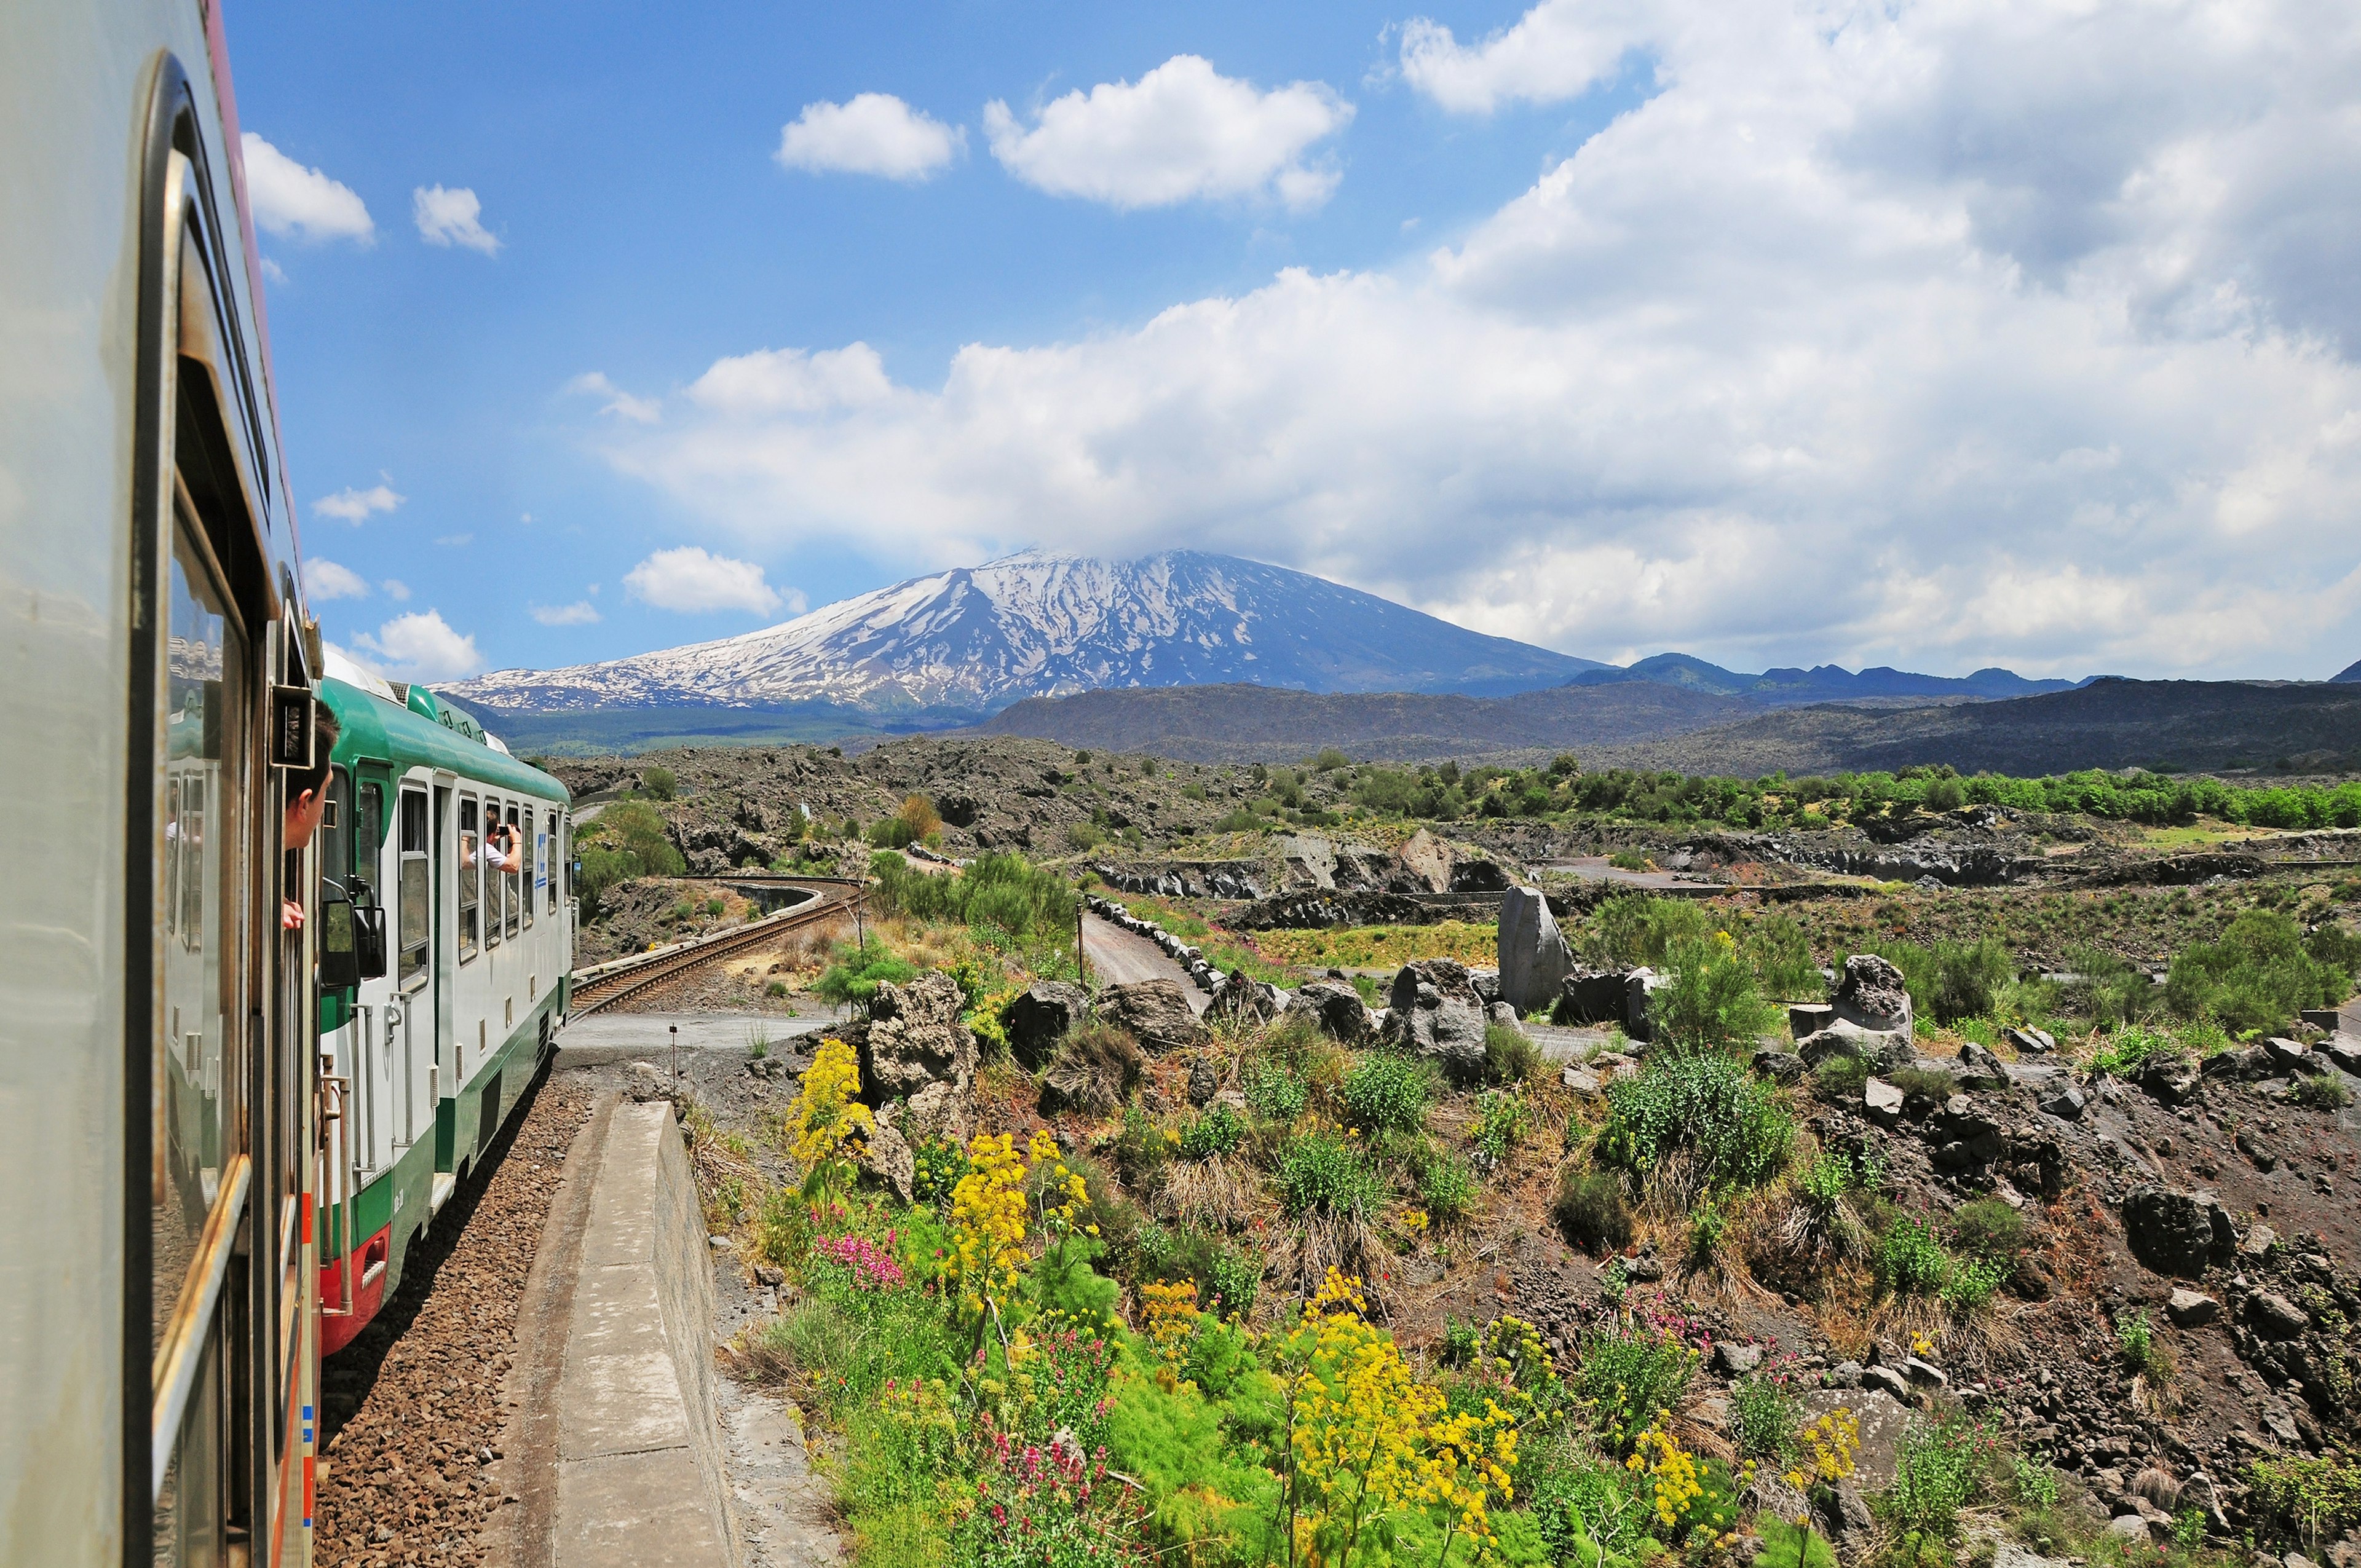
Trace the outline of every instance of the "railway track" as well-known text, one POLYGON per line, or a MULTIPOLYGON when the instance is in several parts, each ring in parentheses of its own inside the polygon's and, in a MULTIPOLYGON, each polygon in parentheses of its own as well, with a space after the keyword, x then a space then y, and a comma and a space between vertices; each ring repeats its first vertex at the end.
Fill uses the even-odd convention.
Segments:
POLYGON ((790 931, 851 914, 863 896, 862 884, 845 879, 763 877, 731 877, 732 882, 758 881, 786 886, 807 886, 818 895, 812 900, 728 931, 583 972, 576 978, 568 1015, 577 1019, 617 1005, 712 961, 763 945, 790 931))

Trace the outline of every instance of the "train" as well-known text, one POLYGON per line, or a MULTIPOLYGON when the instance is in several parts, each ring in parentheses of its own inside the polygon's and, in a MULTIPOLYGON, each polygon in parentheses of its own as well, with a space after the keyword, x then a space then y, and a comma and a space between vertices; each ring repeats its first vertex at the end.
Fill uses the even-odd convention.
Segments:
POLYGON ((419 686, 399 686, 338 660, 308 607, 219 0, 89 0, 0 7, 0 94, 11 157, 0 161, 0 729, 11 762, 0 827, 0 1563, 298 1568, 311 1563, 321 1364, 379 1310, 417 1237, 511 1119, 566 1010, 573 927, 570 803, 564 789, 419 686), (516 870, 484 864, 480 840, 496 815, 526 846, 516 870))
POLYGON ((559 780, 514 758, 470 718, 419 685, 393 685, 331 651, 319 693, 339 724, 323 827, 319 1056, 330 1107, 319 1201, 321 1351, 334 1355, 361 1332, 400 1282, 407 1252, 490 1146, 549 1052, 569 995, 574 918, 570 796, 559 780), (485 839, 500 824, 517 830, 513 870, 486 864, 485 839))

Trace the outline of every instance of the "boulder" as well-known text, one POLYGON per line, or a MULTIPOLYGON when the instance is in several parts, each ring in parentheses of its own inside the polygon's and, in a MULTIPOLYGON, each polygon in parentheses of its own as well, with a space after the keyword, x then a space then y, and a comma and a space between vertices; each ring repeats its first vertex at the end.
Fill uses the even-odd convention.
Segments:
POLYGON ((893 1124, 890 1117, 881 1117, 873 1130, 864 1135, 859 1166, 864 1173, 893 1190, 903 1201, 909 1202, 913 1197, 915 1175, 915 1154, 909 1143, 893 1124))
POLYGON ((1861 1061, 1872 1072, 1890 1071, 1913 1065, 1916 1055, 1907 1038, 1897 1034, 1872 1032, 1843 1020, 1796 1043, 1798 1054, 1807 1066, 1815 1069, 1830 1058, 1843 1057, 1861 1061))
POLYGON ((1079 985, 1065 981, 1039 981, 1003 1006, 1002 1020, 1014 1057, 1027 1070, 1037 1070, 1049 1059, 1059 1039, 1083 1018, 1089 1007, 1089 994, 1079 985))
POLYGON ((1974 1041, 1970 1041, 1961 1047, 1956 1070, 1957 1079, 1962 1087, 1981 1091, 2004 1090, 2011 1081, 2005 1063, 1991 1049, 1974 1041))
POLYGON ((1531 1012, 1549 1006, 1556 1000, 1572 968, 1572 954, 1541 892, 1534 887, 1513 887, 1504 896, 1499 912, 1498 946, 1500 1000, 1521 1012, 1531 1012))
POLYGON ((1240 970, 1231 972, 1213 992, 1206 1012, 1242 1025, 1257 1025, 1269 1022, 1279 1014, 1280 1005, 1274 987, 1240 970))
POLYGON ((1506 1002, 1493 1002, 1488 1007, 1487 1015, 1488 1024, 1493 1026, 1507 1028, 1522 1032, 1521 1024, 1517 1009, 1506 1002))
POLYGON ((1843 973, 1832 999, 1838 1018, 1867 1030, 1899 1035, 1905 1043, 1914 1043, 1913 1005, 1901 971, 1890 961, 1875 955, 1852 955, 1846 959, 1843 973))
POLYGON ((1626 999, 1628 970, 1581 970, 1570 975, 1562 982, 1557 1014, 1560 1021, 1570 1024, 1622 1023, 1627 1015, 1626 999))
POLYGON ((1882 1079, 1873 1077, 1866 1080, 1863 1091, 1863 1109, 1872 1120, 1890 1126, 1900 1118, 1905 1096, 1901 1088, 1882 1079))
POLYGON ((1714 1345, 1713 1365, 1716 1371, 1727 1376, 1738 1376, 1755 1370, 1764 1358, 1762 1346, 1722 1340, 1714 1345))
POLYGON ((957 983, 941 971, 929 971, 905 984, 884 983, 872 1003, 866 1027, 855 1033, 863 1099, 873 1107, 897 1100, 911 1100, 930 1085, 944 1083, 963 1102, 970 1094, 978 1063, 977 1041, 960 1018, 965 997, 957 983))
POLYGON ((1602 1090, 1601 1080, 1598 1073, 1581 1066, 1568 1065, 1561 1072, 1561 1082, 1563 1086, 1579 1094, 1597 1096, 1602 1090))
POLYGON ((2273 1228, 2266 1224, 2257 1223, 2237 1245, 2236 1253, 2240 1257, 2257 1261, 2266 1259, 2279 1238, 2273 1228))
POLYGON ((1646 1041, 1653 1038, 1651 999, 1653 993, 1671 983, 1671 977, 1643 967, 1631 971, 1627 975, 1625 987, 1626 1005, 1624 1023, 1626 1033, 1633 1039, 1646 1041))
POLYGON ((2178 1106, 2184 1103, 2195 1094, 2200 1080, 2198 1068, 2188 1059, 2175 1055, 2164 1054, 2150 1058, 2143 1067, 2138 1080, 2141 1088, 2166 1105, 2178 1106))
POLYGON ((2202 1327, 2215 1321, 2221 1312, 2221 1302, 2212 1296, 2185 1288, 2176 1288, 2171 1293, 2166 1307, 2167 1315, 2176 1326, 2186 1328, 2202 1327))
POLYGON ((1191 1106, 1202 1110, 1212 1102, 1220 1090, 1219 1074, 1210 1056, 1200 1055, 1191 1065, 1186 1095, 1191 1106))
POLYGON ((2235 1247, 2235 1233, 2231 1218, 2212 1192, 2181 1190, 2150 1184, 2134 1189, 2124 1200, 2121 1217, 2126 1239, 2134 1256, 2153 1272, 2169 1277, 2198 1277, 2209 1265, 2228 1262, 2235 1247))
POLYGON ((1178 981, 1159 978, 1103 988, 1095 997, 1097 1016, 1131 1034, 1144 1049, 1152 1052, 1202 1048, 1212 1042, 1212 1033, 1194 1015, 1178 981))
POLYGON ((2276 1072, 2302 1076, 2317 1075, 2327 1069, 2317 1053, 2301 1043, 2289 1038, 2274 1036, 2266 1040, 2262 1045, 2276 1072))
POLYGON ((1752 1069, 1757 1075, 1783 1084, 1791 1084, 1800 1081, 1809 1071, 1798 1053, 1768 1046, 1757 1049, 1752 1059, 1752 1069))
POLYGON ((2361 1040, 2339 1035, 2320 1043, 2317 1052, 2348 1074, 2361 1077, 2361 1040))
POLYGON ((1795 1003, 1788 1005, 1787 1015, 1791 1035, 1797 1041, 1830 1026, 1836 1020, 1835 1009, 1830 1003, 1795 1003))
POLYGON ((1451 892, 1453 860, 1452 851, 1422 827, 1401 848, 1398 854, 1417 891, 1437 894, 1451 892))
POLYGON ((2247 1299, 2245 1314, 2249 1325, 2264 1338, 2274 1341, 2290 1341, 2300 1337, 2310 1325, 2309 1313, 2283 1295, 2276 1292, 2263 1292, 2247 1299))
POLYGON ((1368 1008, 1352 985, 1330 981, 1311 981, 1294 991, 1282 1013, 1282 1020, 1302 1018, 1328 1037, 1347 1045, 1366 1044, 1376 1029, 1368 1008))
POLYGON ((1457 1078, 1472 1078, 1483 1070, 1487 1007, 1474 988, 1467 969, 1452 959, 1422 959, 1401 967, 1392 981, 1387 1022, 1388 1037, 1414 1053, 1437 1059, 1457 1078))
POLYGON ((2078 1121, 2087 1107, 2087 1100, 2079 1088, 2070 1080, 2059 1084, 2056 1091, 2040 1101, 2039 1107, 2044 1113, 2066 1121, 2078 1121))
POLYGON ((2048 1031, 2028 1026, 2011 1028, 2004 1037, 2022 1055, 2048 1055, 2055 1051, 2055 1039, 2048 1031))

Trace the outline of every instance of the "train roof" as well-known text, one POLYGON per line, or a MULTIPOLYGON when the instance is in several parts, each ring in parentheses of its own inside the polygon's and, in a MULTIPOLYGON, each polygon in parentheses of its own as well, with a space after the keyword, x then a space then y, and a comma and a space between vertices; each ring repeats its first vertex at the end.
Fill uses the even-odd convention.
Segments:
POLYGON ((395 686, 371 679, 368 686, 334 675, 320 682, 319 694, 337 718, 341 733, 332 756, 348 765, 357 759, 387 762, 401 767, 423 765, 445 770, 474 781, 570 804, 570 791, 555 778, 513 757, 463 714, 442 707, 423 685, 411 685, 397 701, 395 686))

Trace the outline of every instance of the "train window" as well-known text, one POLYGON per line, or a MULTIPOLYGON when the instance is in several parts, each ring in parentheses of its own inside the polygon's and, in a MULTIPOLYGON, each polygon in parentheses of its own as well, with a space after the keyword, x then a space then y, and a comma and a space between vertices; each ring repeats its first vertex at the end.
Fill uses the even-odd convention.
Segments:
POLYGON ((559 879, 553 858, 557 856, 561 845, 557 813, 553 811, 545 815, 546 844, 540 878, 546 889, 546 902, 549 912, 556 913, 559 900, 559 879))
POLYGON ((507 808, 507 824, 515 835, 520 850, 519 869, 504 872, 501 877, 505 886, 505 925, 508 934, 513 936, 519 932, 524 884, 522 857, 531 852, 524 843, 518 806, 512 803, 507 808))
POLYGON ((498 800, 487 799, 484 803, 484 826, 487 847, 483 859, 487 862, 482 868, 485 911, 485 941, 487 946, 500 944, 503 937, 506 878, 497 869, 500 851, 494 832, 500 823, 500 811, 498 800))
POLYGON ((383 839, 383 789, 378 784, 363 784, 358 790, 356 810, 355 840, 355 870, 382 902, 382 893, 378 884, 383 839))
POLYGON ((538 820, 537 813, 529 806, 524 809, 521 835, 523 857, 521 876, 521 902, 523 925, 529 928, 533 925, 541 871, 544 861, 544 851, 535 830, 538 820))
POLYGON ((239 901, 235 839, 216 842, 214 822, 236 819, 227 804, 240 794, 243 758, 224 739, 244 733, 246 649, 205 548, 184 528, 176 532, 169 569, 165 663, 166 877, 177 907, 177 938, 165 943, 151 1083, 153 1351, 170 1343, 190 1346, 203 1328, 207 1221, 225 1197, 224 1175, 237 1155, 243 1102, 229 1022, 236 1014, 239 901))
POLYGON ((459 959, 463 963, 473 959, 478 949, 479 926, 480 860, 478 850, 478 806, 475 796, 463 795, 460 800, 457 851, 459 892, 458 939, 459 959))
POLYGON ((405 989, 425 982, 429 963, 431 891, 428 801, 423 790, 405 789, 401 795, 398 911, 400 948, 399 981, 405 989))

